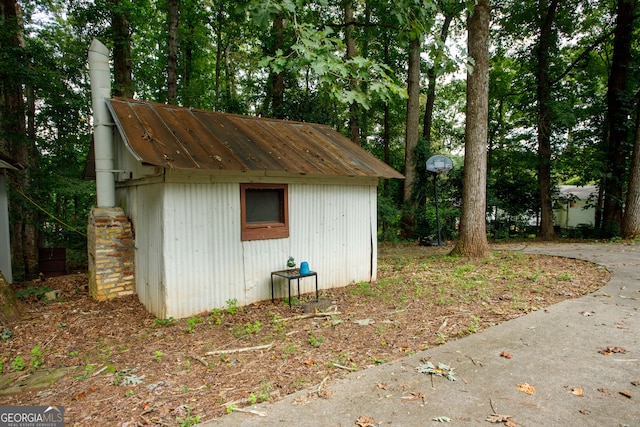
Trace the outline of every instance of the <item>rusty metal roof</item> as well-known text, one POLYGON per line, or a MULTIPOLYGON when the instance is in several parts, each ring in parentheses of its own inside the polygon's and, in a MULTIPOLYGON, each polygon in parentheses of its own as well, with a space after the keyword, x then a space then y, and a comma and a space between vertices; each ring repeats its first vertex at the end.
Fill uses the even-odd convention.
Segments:
POLYGON ((330 127, 324 125, 236 115, 114 97, 108 103, 111 113, 125 143, 136 158, 145 164, 182 169, 222 170, 247 172, 254 171, 280 172, 309 175, 327 175, 396 178, 405 178, 401 174, 330 127))

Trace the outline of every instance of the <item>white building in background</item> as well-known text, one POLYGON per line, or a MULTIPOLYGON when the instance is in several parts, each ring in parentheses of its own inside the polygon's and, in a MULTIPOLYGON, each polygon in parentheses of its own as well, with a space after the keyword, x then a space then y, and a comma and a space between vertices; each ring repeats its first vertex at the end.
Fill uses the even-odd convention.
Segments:
POLYGON ((565 229, 576 228, 581 225, 588 225, 593 227, 595 222, 595 207, 593 206, 598 193, 598 188, 595 186, 560 185, 559 187, 559 196, 556 200, 554 212, 555 225, 565 229))

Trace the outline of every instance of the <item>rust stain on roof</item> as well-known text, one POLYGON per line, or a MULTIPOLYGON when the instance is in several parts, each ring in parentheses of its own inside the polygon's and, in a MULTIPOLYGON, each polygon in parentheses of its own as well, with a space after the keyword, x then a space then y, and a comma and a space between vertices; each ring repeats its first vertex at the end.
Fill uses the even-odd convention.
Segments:
POLYGON ((327 175, 396 178, 405 178, 401 174, 330 127, 325 125, 236 115, 114 97, 108 104, 117 127, 128 148, 137 159, 146 164, 171 168, 213 170, 282 172, 307 175, 327 175))

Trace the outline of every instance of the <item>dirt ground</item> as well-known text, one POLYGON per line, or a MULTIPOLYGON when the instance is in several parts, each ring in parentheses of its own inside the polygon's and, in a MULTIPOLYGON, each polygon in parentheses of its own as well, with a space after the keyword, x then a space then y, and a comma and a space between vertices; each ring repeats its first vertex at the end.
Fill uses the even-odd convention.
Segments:
POLYGON ((87 274, 74 274, 21 285, 23 318, 15 325, 3 325, 1 358, 4 386, 0 386, 0 405, 63 405, 67 426, 185 426, 215 418, 253 403, 277 399, 292 392, 313 387, 321 398, 330 393, 327 383, 350 372, 394 360, 489 327, 558 302, 598 290, 610 279, 607 270, 583 261, 497 250, 490 260, 472 261, 444 256, 451 249, 404 245, 379 247, 378 280, 374 283, 358 283, 344 288, 321 291, 321 306, 312 305, 312 295, 305 295, 291 310, 286 301, 267 301, 238 308, 231 300, 227 307, 177 321, 157 319, 148 313, 135 296, 100 303, 87 296, 87 274), (55 383, 32 390, 11 393, 9 387, 22 384, 35 375, 59 367, 74 367, 55 383), (61 291, 56 300, 46 301, 39 295, 43 287, 61 291))

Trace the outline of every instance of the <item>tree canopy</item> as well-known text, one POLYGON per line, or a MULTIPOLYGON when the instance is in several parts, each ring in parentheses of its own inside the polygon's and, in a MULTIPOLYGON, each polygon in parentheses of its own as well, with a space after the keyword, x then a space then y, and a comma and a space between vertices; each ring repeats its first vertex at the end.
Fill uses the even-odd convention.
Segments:
MULTIPOLYGON (((477 3, 454 0, 242 0, 4 0, 0 25, 0 152, 26 164, 26 171, 10 173, 12 245, 16 274, 25 278, 36 273, 36 247, 63 246, 71 250, 72 261, 83 266, 86 243, 83 233, 95 196, 93 182, 81 179, 92 133, 86 55, 94 36, 113 49, 114 89, 124 96, 226 112, 323 123, 333 127, 408 176, 407 183, 383 182, 379 188, 380 238, 417 238, 435 234, 433 199, 423 161, 434 153, 452 156, 456 168, 441 183, 442 226, 446 239, 458 238, 464 172, 466 77, 476 65, 466 46, 467 22, 477 3)), ((488 115, 486 135, 480 143, 486 147, 486 220, 494 237, 498 229, 554 237, 553 208, 557 205, 556 189, 559 184, 597 185, 600 191, 591 231, 602 236, 638 237, 637 176, 638 114, 640 86, 640 18, 636 0, 561 2, 554 0, 516 2, 500 0, 490 4, 488 115)))

